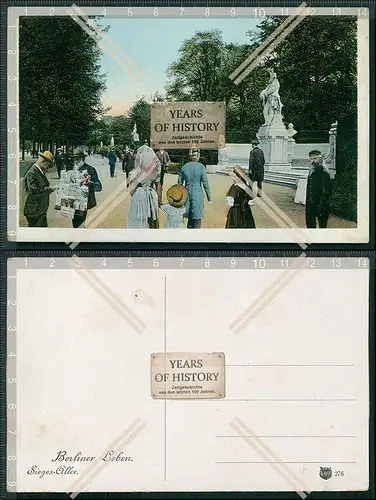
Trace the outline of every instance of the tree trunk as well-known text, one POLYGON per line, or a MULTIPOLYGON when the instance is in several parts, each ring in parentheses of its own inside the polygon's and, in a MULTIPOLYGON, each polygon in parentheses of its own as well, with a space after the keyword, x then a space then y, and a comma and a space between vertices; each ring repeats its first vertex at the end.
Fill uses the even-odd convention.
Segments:
POLYGON ((25 141, 23 138, 22 143, 22 160, 26 159, 25 158, 25 141))

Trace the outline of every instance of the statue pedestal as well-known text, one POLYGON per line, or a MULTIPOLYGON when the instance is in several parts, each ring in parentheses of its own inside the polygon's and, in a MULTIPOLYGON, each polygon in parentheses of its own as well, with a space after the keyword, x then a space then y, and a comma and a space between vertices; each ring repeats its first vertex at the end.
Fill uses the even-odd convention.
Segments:
POLYGON ((259 141, 259 147, 264 152, 265 160, 265 170, 270 171, 291 170, 291 164, 288 160, 289 144, 289 133, 282 121, 273 121, 271 125, 262 125, 256 135, 259 141))

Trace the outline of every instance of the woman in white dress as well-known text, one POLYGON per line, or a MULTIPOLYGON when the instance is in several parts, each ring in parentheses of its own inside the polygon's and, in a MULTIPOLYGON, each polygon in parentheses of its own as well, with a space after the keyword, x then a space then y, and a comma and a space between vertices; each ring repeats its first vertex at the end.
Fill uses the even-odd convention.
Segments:
POLYGON ((135 162, 135 167, 130 173, 128 184, 131 195, 131 204, 128 216, 128 222, 127 227, 133 229, 156 229, 159 227, 158 218, 158 207, 161 200, 161 190, 160 183, 161 165, 159 159, 151 148, 146 145, 142 145, 137 152, 135 162))

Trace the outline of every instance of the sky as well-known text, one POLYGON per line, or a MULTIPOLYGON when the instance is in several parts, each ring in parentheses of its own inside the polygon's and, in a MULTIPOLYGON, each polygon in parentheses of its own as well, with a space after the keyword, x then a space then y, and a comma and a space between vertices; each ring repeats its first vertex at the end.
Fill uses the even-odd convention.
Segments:
POLYGON ((249 39, 246 35, 247 31, 256 28, 259 20, 255 19, 245 18, 161 19, 130 19, 126 18, 110 19, 106 18, 105 25, 110 26, 105 44, 100 44, 103 54, 101 58, 102 72, 107 74, 107 89, 103 95, 102 101, 105 107, 113 107, 106 114, 114 116, 124 114, 134 102, 143 96, 149 97, 157 91, 163 94, 166 81, 166 71, 169 65, 178 58, 178 51, 184 40, 191 38, 198 31, 221 29, 225 43, 249 43, 249 39), (137 81, 131 68, 135 68, 136 72, 143 72, 141 79, 137 81), (121 57, 116 58, 115 53, 121 57))

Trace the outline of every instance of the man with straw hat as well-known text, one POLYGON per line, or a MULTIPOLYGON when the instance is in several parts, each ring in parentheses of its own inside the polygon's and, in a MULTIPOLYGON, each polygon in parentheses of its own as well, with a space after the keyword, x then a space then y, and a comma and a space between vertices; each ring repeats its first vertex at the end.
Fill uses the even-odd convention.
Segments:
POLYGON ((200 154, 200 150, 196 148, 192 148, 189 153, 190 157, 190 161, 183 166, 179 173, 178 180, 178 184, 184 185, 188 193, 186 217, 188 218, 187 229, 197 229, 201 228, 201 222, 203 215, 204 201, 202 189, 204 187, 208 202, 211 203, 211 194, 206 170, 203 164, 199 162, 200 154))
POLYGON ((28 227, 47 227, 47 213, 49 206, 49 202, 50 194, 56 189, 51 187, 45 173, 51 166, 54 158, 52 153, 48 151, 38 154, 38 158, 35 164, 31 166, 25 176, 25 188, 27 196, 24 208, 24 214, 28 222, 28 227))
POLYGON ((164 228, 185 228, 183 218, 186 211, 185 203, 186 203, 188 197, 188 193, 184 186, 177 184, 170 187, 167 191, 166 197, 167 195, 168 204, 161 205, 160 209, 166 213, 167 217, 167 221, 164 228))

